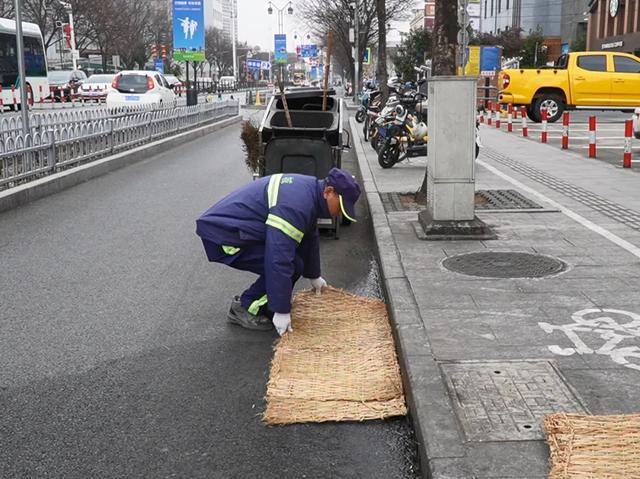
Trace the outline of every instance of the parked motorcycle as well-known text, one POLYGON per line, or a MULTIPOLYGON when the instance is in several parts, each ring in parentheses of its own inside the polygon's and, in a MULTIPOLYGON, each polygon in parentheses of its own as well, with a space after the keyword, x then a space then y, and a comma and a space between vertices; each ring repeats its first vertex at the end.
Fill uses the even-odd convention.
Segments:
POLYGON ((427 126, 424 122, 419 120, 416 115, 409 113, 408 109, 399 104, 395 110, 396 114, 395 118, 389 126, 388 134, 378 153, 378 161, 381 167, 386 169, 392 167, 397 163, 407 158, 422 156, 426 156, 427 152, 428 132, 427 126))

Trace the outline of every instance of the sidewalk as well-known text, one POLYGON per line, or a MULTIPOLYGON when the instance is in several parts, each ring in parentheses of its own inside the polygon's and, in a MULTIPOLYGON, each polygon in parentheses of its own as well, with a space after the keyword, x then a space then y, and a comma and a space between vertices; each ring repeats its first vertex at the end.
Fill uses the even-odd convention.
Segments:
MULTIPOLYGON (((395 330, 413 422, 419 442, 423 474, 432 478, 537 479, 547 478, 549 456, 541 427, 541 418, 552 412, 611 414, 639 412, 640 383, 640 178, 637 173, 485 128, 481 132, 484 148, 477 162, 476 190, 515 190, 532 203, 527 210, 514 212, 512 201, 490 211, 477 210, 477 215, 494 229, 499 239, 491 241, 423 241, 417 219, 417 207, 401 212, 407 201, 392 193, 416 192, 423 179, 427 159, 413 159, 386 170, 379 168, 374 150, 361 140, 361 127, 351 118, 351 127, 375 230, 383 279, 395 330), (566 263, 566 271, 537 279, 477 277, 450 271, 441 262, 458 254, 518 251, 538 255, 520 266, 539 271, 548 258, 566 263)), ((481 255, 471 264, 487 275, 508 276, 504 266, 481 255)))

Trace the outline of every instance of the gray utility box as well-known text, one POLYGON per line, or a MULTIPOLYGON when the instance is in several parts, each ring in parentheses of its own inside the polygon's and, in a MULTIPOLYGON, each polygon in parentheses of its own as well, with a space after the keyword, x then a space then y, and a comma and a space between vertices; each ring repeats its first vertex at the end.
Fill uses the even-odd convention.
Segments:
POLYGON ((428 190, 427 194, 429 214, 434 221, 470 221, 474 219, 475 169, 476 120, 475 115, 477 78, 442 76, 429 79, 429 99, 428 116, 429 138, 428 161, 428 190))

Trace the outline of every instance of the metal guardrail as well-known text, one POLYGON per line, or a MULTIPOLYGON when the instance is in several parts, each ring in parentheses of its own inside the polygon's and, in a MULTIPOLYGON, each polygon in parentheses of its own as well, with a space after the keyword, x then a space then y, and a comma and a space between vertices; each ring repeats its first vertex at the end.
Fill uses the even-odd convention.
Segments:
POLYGON ((16 134, 0 140, 0 191, 61 171, 71 168, 178 133, 189 128, 197 127, 221 118, 239 114, 239 103, 235 101, 223 101, 187 107, 178 107, 145 111, 120 109, 111 110, 107 117, 99 117, 105 110, 95 110, 84 120, 77 118, 75 114, 85 112, 64 112, 72 118, 64 127, 59 113, 52 114, 51 124, 32 134, 16 134))
MULTIPOLYGON (((118 118, 158 110, 151 105, 147 106, 139 106, 127 108, 101 108, 70 110, 51 111, 44 113, 37 113, 33 112, 29 114, 29 118, 30 134, 43 133, 51 129, 60 129, 64 127, 70 127, 86 123, 118 118)), ((6 141, 23 133, 22 120, 21 116, 0 116, 0 141, 6 141)))

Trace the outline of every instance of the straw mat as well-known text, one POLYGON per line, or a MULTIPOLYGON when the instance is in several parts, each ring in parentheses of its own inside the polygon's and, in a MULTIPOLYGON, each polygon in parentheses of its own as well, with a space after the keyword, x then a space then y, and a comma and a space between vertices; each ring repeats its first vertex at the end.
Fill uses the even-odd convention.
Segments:
POLYGON ((308 422, 343 421, 359 421, 405 415, 406 409, 399 367, 385 304, 380 301, 356 296, 331 287, 323 289, 322 296, 308 290, 298 294, 294 299, 292 313, 293 332, 285 335, 276 345, 266 394, 267 406, 263 419, 268 425, 308 422))
POLYGON ((589 416, 565 414, 555 414, 546 417, 544 423, 547 439, 551 452, 551 467, 549 479, 640 479, 640 415, 589 416))

